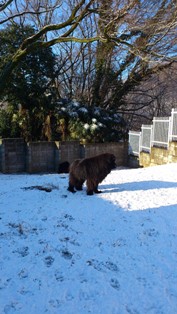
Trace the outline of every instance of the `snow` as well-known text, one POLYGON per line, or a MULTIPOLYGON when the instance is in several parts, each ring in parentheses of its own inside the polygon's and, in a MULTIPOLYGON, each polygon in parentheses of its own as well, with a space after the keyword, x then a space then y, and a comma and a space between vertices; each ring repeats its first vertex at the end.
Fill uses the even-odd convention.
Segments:
POLYGON ((119 168, 111 172, 100 185, 103 194, 87 196, 85 188, 80 192, 73 194, 67 191, 68 175, 51 174, 35 175, 8 175, 0 174, 0 313, 37 314, 49 313, 56 314, 84 314, 88 313, 101 314, 173 314, 177 312, 177 163, 154 167, 134 169, 119 168))

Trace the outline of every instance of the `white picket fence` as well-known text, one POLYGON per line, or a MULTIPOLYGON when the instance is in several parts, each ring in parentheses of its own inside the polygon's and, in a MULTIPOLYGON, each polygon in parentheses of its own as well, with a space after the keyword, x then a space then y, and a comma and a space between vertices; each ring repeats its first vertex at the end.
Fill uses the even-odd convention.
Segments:
POLYGON ((131 131, 129 131, 129 139, 128 154, 131 155, 139 156, 140 152, 140 144, 141 136, 141 132, 131 131))
POLYGON ((167 148, 168 150, 169 143, 172 141, 177 141, 177 109, 172 109, 171 116, 169 117, 154 117, 151 125, 147 125, 143 124, 140 132, 134 131, 129 131, 129 155, 139 156, 140 152, 143 151, 151 153, 150 152, 152 147, 156 146, 157 147, 167 148))
POLYGON ((151 148, 151 144, 152 130, 152 125, 145 125, 143 124, 141 128, 141 132, 139 132, 140 134, 140 150, 138 151, 145 151, 149 152, 151 148))
POLYGON ((171 123, 169 133, 170 133, 169 137, 170 135, 170 141, 177 141, 177 107, 176 109, 172 109, 171 116, 171 123))

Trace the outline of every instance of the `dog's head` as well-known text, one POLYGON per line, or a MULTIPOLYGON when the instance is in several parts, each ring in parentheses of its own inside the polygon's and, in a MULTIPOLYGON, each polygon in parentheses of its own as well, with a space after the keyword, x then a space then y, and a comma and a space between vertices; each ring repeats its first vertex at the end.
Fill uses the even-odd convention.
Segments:
POLYGON ((117 167, 116 162, 116 158, 114 154, 112 154, 108 153, 107 156, 107 162, 110 170, 112 170, 116 168, 117 167))
POLYGON ((109 159, 111 159, 111 163, 112 169, 115 169, 117 167, 116 163, 116 159, 115 155, 112 154, 111 158, 109 159))

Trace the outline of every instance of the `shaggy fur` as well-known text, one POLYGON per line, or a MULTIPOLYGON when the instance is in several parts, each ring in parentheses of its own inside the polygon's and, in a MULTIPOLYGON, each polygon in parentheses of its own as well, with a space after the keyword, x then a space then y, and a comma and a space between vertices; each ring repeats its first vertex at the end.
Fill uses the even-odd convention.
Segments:
POLYGON ((110 173, 112 169, 116 168, 115 157, 113 154, 108 153, 104 153, 90 158, 80 159, 75 160, 70 166, 69 173, 69 185, 68 189, 69 191, 74 193, 76 188, 76 190, 82 190, 83 183, 86 181, 87 189, 87 195, 93 195, 93 193, 100 193, 102 192, 98 190, 98 184, 102 182, 105 177, 110 173))

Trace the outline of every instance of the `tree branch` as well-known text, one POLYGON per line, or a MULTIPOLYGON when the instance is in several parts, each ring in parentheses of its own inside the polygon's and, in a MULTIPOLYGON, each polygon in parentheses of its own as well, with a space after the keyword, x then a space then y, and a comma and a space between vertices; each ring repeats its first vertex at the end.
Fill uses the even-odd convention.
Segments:
POLYGON ((0 25, 1 25, 9 21, 14 19, 15 18, 21 17, 27 15, 39 15, 50 12, 54 9, 52 8, 50 8, 50 9, 42 11, 35 12, 33 11, 24 11, 20 13, 17 13, 13 15, 8 17, 5 19, 1 21, 0 20, 0 25))
POLYGON ((14 1, 12 0, 8 0, 8 1, 1 5, 0 3, 0 12, 1 12, 7 8, 9 4, 10 4, 14 1))

